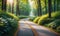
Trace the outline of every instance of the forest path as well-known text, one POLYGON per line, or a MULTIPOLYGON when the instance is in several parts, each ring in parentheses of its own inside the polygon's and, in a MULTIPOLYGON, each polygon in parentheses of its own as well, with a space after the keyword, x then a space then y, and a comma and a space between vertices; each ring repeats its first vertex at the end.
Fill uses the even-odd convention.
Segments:
POLYGON ((32 22, 27 19, 23 19, 19 21, 19 24, 20 28, 17 34, 17 36, 59 36, 57 34, 45 27, 41 26, 38 25, 32 22))

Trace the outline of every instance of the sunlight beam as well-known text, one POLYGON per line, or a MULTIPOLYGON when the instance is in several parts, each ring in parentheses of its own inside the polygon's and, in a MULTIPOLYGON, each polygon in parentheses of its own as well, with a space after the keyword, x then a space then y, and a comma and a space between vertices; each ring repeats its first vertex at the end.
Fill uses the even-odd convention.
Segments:
POLYGON ((29 16, 32 17, 34 17, 33 9, 33 5, 34 1, 30 0, 29 1, 29 2, 31 9, 29 16))
POLYGON ((13 0, 7 0, 8 3, 13 4, 13 0))

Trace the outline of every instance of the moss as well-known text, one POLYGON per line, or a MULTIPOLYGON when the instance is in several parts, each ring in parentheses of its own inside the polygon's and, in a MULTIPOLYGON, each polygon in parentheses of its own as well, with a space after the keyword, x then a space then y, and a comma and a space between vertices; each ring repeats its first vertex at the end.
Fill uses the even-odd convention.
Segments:
POLYGON ((35 23, 37 23, 40 18, 41 17, 37 17, 32 21, 35 23))
POLYGON ((43 15, 43 17, 42 15, 38 21, 38 24, 42 24, 42 22, 48 18, 48 15, 43 15))

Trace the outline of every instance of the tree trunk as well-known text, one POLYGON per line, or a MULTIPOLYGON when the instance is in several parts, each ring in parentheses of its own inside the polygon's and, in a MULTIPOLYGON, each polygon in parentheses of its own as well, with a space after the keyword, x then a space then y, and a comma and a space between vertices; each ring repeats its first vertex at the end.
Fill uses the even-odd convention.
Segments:
POLYGON ((6 4, 7 0, 2 0, 2 10, 6 11, 6 4))
POLYGON ((57 0, 54 0, 54 13, 57 9, 57 0))
POLYGON ((48 7, 49 11, 48 9, 49 14, 49 18, 51 18, 52 7, 51 0, 48 0, 48 7))
POLYGON ((47 4, 46 0, 45 1, 45 13, 47 13, 47 4))
POLYGON ((20 16, 19 7, 19 0, 17 0, 16 12, 17 17, 19 14, 20 16))
POLYGON ((57 11, 60 11, 60 0, 57 0, 57 11))
POLYGON ((12 12, 14 15, 14 2, 13 0, 12 7, 12 12))
POLYGON ((42 15, 41 4, 41 0, 38 0, 38 16, 41 16, 42 15))

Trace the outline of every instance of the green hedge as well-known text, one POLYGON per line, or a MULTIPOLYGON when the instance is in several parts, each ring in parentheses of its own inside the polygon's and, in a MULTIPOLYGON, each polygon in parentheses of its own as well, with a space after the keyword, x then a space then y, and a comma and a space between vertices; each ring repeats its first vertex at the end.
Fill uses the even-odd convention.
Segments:
POLYGON ((18 22, 19 18, 16 16, 10 13, 0 11, 0 36, 14 36, 14 34, 16 31, 18 26, 18 22))

